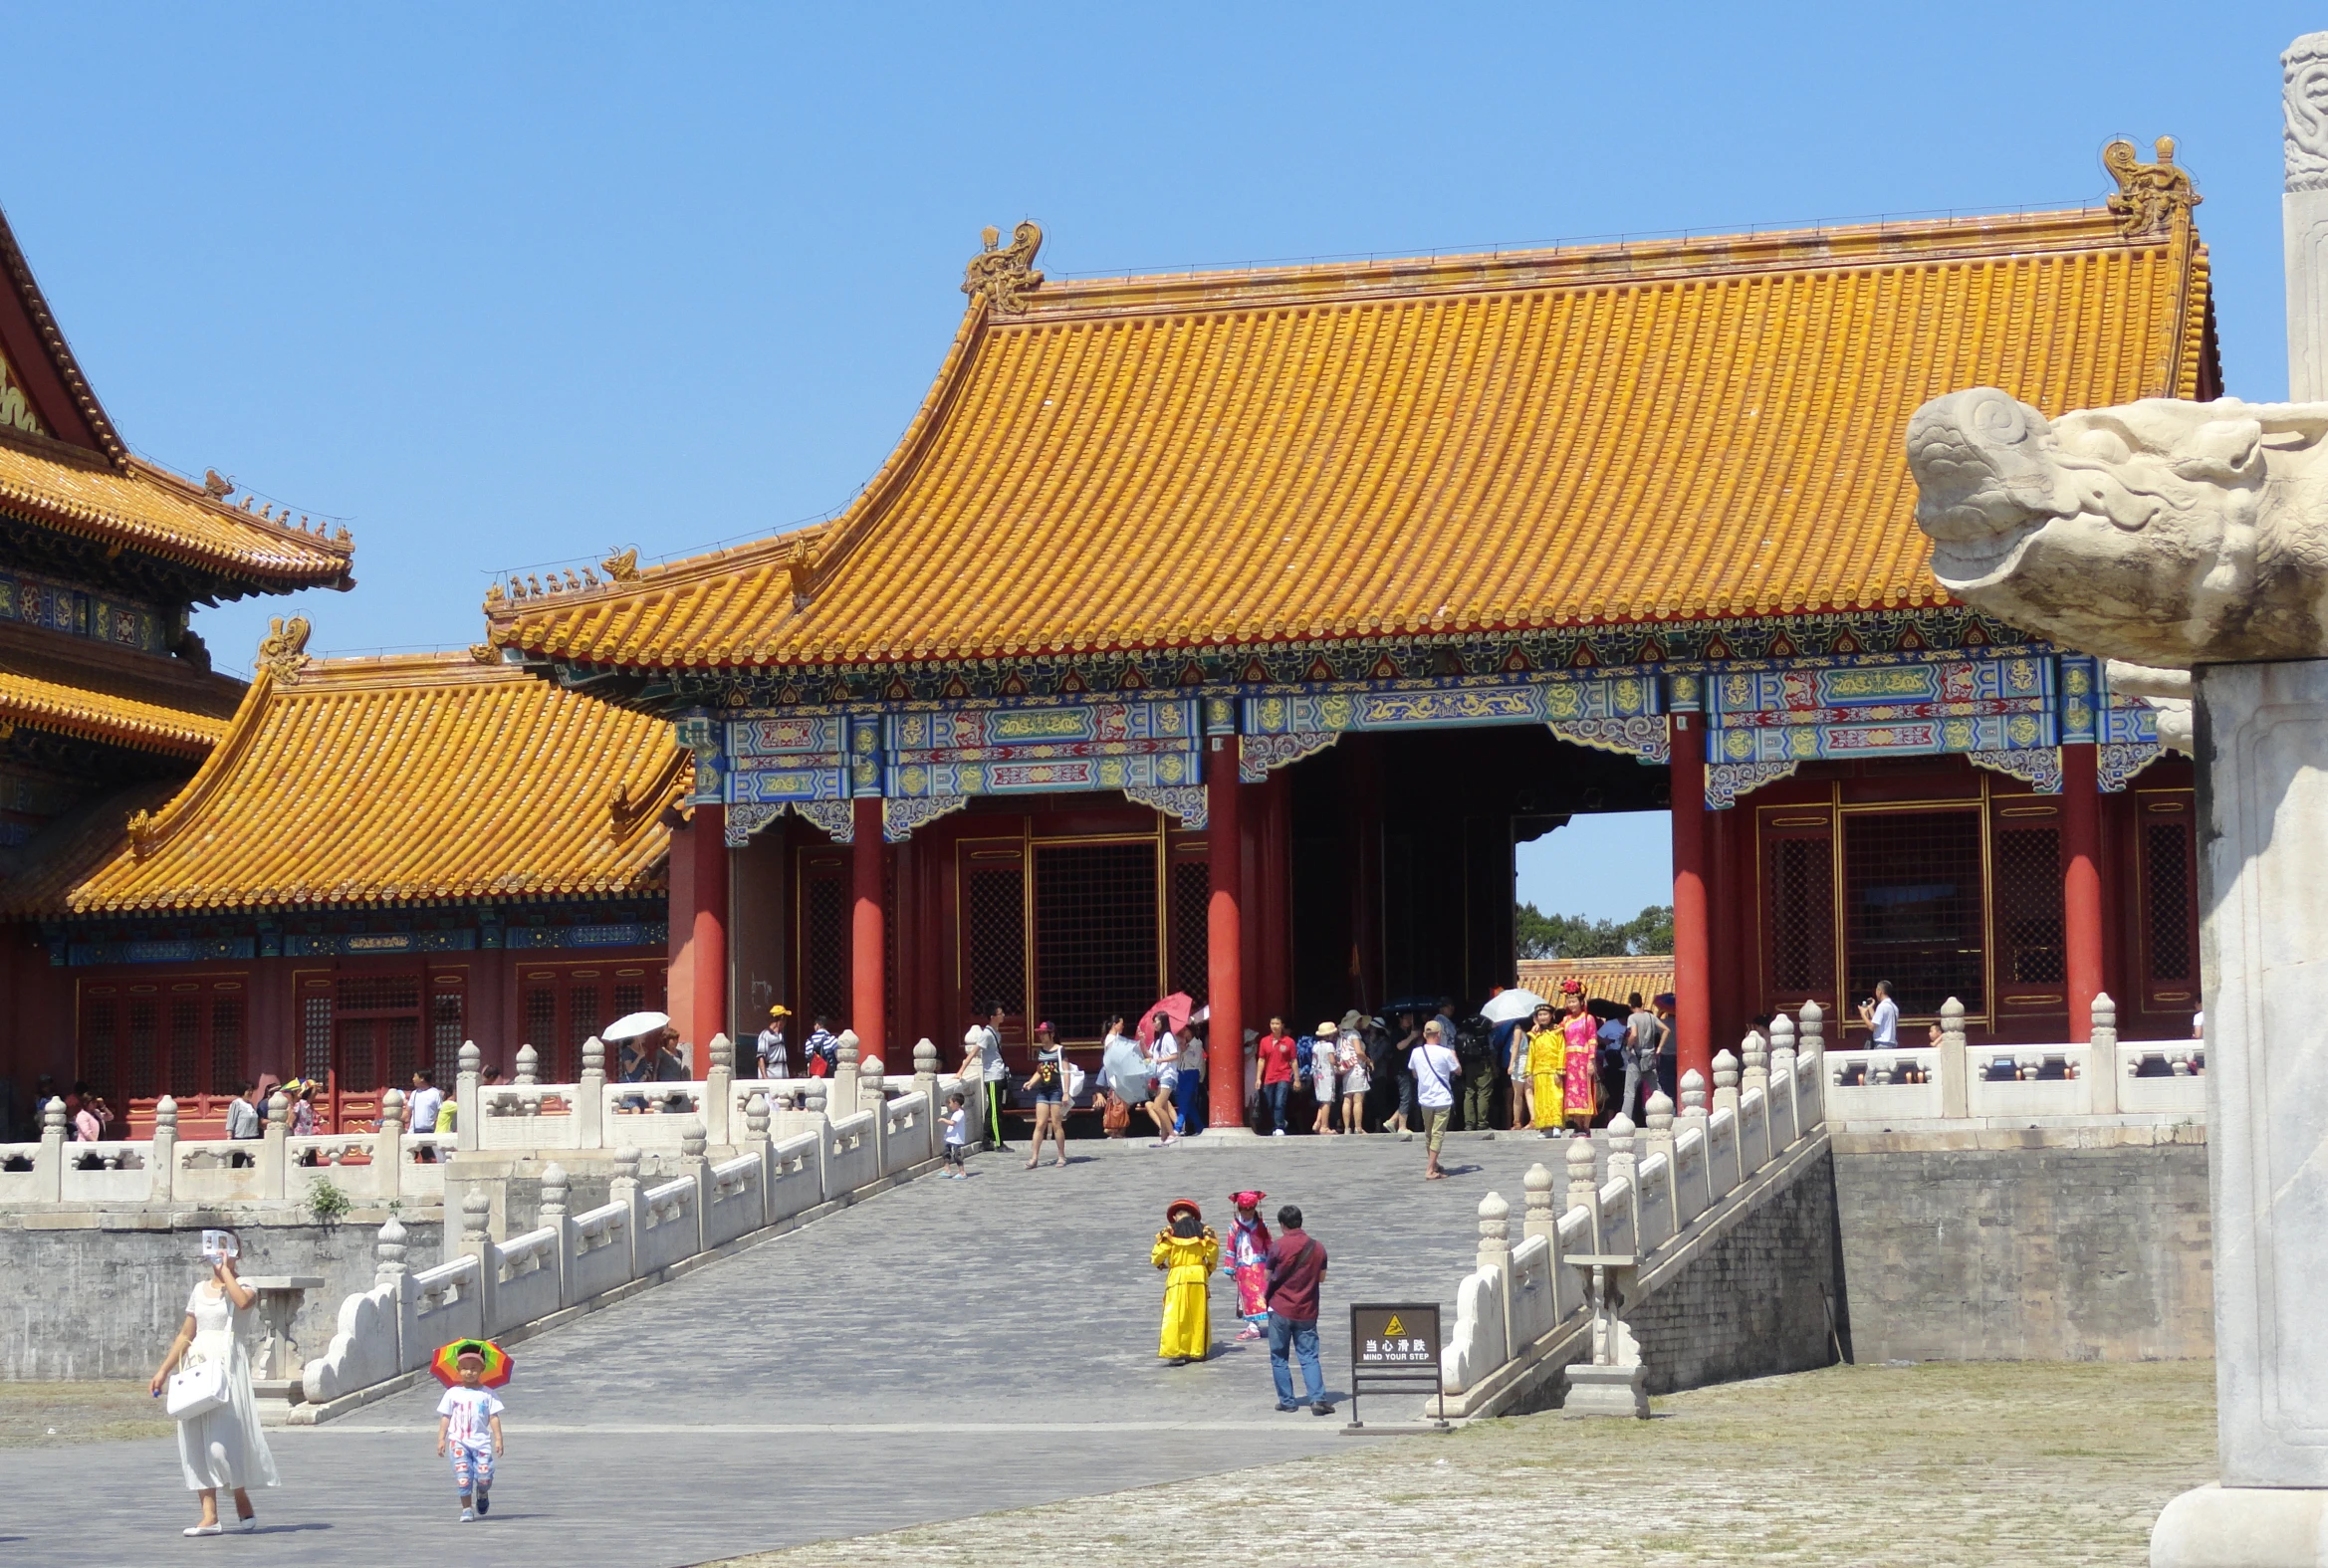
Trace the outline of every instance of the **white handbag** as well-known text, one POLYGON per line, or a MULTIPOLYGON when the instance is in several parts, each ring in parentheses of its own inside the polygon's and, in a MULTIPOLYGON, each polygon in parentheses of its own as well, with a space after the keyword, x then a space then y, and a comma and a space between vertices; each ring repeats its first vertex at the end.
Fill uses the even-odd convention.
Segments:
POLYGON ((168 1416, 180 1422, 197 1419, 230 1403, 226 1359, 190 1346, 166 1385, 165 1408, 168 1416))
POLYGON ((1064 1068, 1065 1090, 1068 1100, 1074 1100, 1082 1095, 1086 1081, 1086 1075, 1083 1068, 1069 1061, 1064 1068))

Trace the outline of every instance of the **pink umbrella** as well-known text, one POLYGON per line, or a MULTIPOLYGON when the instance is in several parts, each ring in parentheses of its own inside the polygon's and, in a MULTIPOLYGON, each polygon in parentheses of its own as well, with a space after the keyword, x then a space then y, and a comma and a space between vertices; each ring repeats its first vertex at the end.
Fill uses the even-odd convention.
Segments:
POLYGON ((1188 1027, 1194 1004, 1186 994, 1176 992, 1167 996, 1142 1010, 1138 1018, 1137 1038, 1144 1049, 1153 1043, 1153 1019, 1159 1011, 1166 1015, 1171 1029, 1176 1036, 1188 1027))

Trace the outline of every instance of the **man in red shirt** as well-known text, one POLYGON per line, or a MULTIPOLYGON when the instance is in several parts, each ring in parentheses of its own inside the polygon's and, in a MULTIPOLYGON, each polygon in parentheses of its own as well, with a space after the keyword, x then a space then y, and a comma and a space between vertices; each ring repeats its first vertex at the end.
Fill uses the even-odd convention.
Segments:
POLYGON ((1295 1071, 1296 1041, 1284 1032, 1283 1018, 1272 1016, 1269 1033, 1258 1042, 1261 1094, 1270 1111, 1273 1136, 1286 1136, 1286 1106, 1295 1071))
POLYGON ((1326 1396, 1318 1351, 1317 1327, 1320 1285, 1328 1263, 1324 1247, 1301 1230, 1303 1215, 1297 1206, 1287 1204, 1279 1210, 1280 1232, 1271 1245, 1267 1266, 1270 1354, 1280 1412, 1297 1411, 1288 1352, 1298 1358, 1311 1409, 1316 1416, 1331 1415, 1333 1407, 1326 1396))

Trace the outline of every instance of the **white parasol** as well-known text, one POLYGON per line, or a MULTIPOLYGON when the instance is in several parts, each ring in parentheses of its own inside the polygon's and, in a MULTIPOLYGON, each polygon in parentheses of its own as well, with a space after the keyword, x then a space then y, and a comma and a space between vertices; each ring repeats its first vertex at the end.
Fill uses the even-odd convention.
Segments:
POLYGON ((1482 1008, 1481 1015, 1492 1024, 1527 1017, 1539 1007, 1548 1005, 1544 999, 1522 987, 1506 990, 1491 998, 1482 1008))
POLYGON ((668 1013, 649 1010, 630 1013, 616 1020, 601 1031, 599 1036, 601 1040, 610 1042, 626 1040, 656 1032, 668 1026, 670 1019, 668 1013))

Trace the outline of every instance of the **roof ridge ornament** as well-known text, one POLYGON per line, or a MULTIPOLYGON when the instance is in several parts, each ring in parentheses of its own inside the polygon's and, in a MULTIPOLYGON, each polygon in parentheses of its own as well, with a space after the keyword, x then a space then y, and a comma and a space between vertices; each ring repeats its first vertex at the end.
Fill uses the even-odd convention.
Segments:
POLYGON ((271 674, 278 683, 289 685, 298 682, 310 661, 305 651, 312 629, 310 621, 305 617, 296 615, 288 618, 272 618, 270 633, 259 643, 256 662, 259 668, 271 674))
POLYGON ((612 582, 625 582, 638 578, 641 574, 637 564, 638 551, 634 548, 614 553, 598 564, 612 582))
POLYGON ((2155 142, 2155 163, 2141 163, 2135 144, 2127 138, 2112 139, 2103 149, 2102 162, 2118 183, 2119 190, 2108 198, 2107 207, 2118 219, 2123 237, 2133 239, 2165 236, 2180 214, 2187 222, 2189 210, 2202 202, 2187 170, 2175 164, 2176 140, 2171 136, 2159 136, 2155 142))
POLYGON ((982 230, 984 249, 967 263, 962 290, 970 298, 974 308, 983 301, 999 314, 1022 314, 1028 308, 1021 294, 1035 290, 1044 282, 1044 275, 1032 265, 1044 239, 1042 228, 1031 220, 1023 220, 1014 227, 1010 246, 999 248, 1000 232, 994 225, 982 230))

